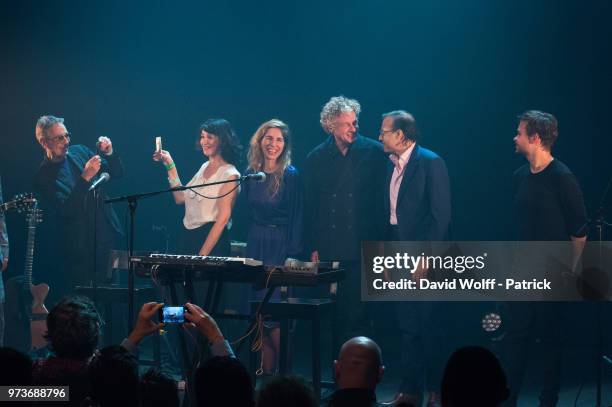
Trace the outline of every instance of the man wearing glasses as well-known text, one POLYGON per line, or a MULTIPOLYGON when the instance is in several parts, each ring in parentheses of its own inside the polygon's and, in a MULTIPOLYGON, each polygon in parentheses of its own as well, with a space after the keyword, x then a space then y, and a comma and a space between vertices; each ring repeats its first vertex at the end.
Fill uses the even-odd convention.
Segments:
MULTIPOLYGON (((379 135, 379 139, 390 159, 385 183, 386 191, 384 198, 389 229, 388 241, 443 241, 449 239, 451 215, 450 181, 444 160, 435 153, 417 144, 418 134, 415 119, 410 113, 400 110, 384 113, 379 135)), ((424 388, 429 389, 428 406, 440 405, 438 390, 441 379, 444 353, 440 347, 444 343, 438 320, 441 312, 439 305, 431 302, 416 302, 406 301, 396 303, 402 346, 402 364, 403 380, 399 390, 403 400, 420 406, 421 394, 424 388)), ((427 277, 427 270, 418 268, 413 275, 414 280, 427 277)))
MULTIPOLYGON (((108 172, 112 178, 120 178, 123 174, 122 162, 113 150, 111 139, 100 136, 97 145, 99 155, 82 145, 70 145, 71 134, 67 131, 63 118, 47 115, 39 118, 35 131, 36 138, 46 154, 34 178, 35 188, 45 210, 45 218, 50 219, 49 212, 52 211, 56 220, 56 242, 59 246, 60 258, 58 262, 59 273, 55 273, 59 280, 51 282, 51 294, 55 299, 72 292, 75 285, 87 285, 91 283, 95 255, 97 275, 103 276, 106 271, 108 257, 117 235, 121 234, 121 227, 117 217, 111 206, 104 204, 104 194, 100 193, 96 202, 94 194, 88 190, 102 172, 108 172), (96 249, 94 252, 94 233, 96 233, 96 249), (93 215, 97 205, 97 216, 93 215), (97 221, 94 227, 94 216, 97 221)), ((103 277, 98 277, 98 283, 103 283, 103 277)))

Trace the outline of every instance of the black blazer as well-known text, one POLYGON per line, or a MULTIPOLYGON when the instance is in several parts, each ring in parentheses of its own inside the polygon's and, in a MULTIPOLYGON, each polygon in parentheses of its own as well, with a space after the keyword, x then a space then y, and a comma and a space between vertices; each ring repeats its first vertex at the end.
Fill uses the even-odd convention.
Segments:
MULTIPOLYGON (((400 239, 404 241, 440 241, 449 239, 450 235, 451 209, 450 184, 447 170, 444 160, 435 153, 416 144, 404 172, 398 195, 396 210, 400 239)), ((394 167, 393 163, 389 160, 385 185, 386 191, 384 195, 388 224, 390 213, 390 183, 394 167)))
MULTIPOLYGON (((35 190, 45 210, 54 211, 57 217, 59 238, 69 240, 71 245, 76 247, 86 244, 90 238, 88 230, 92 223, 94 199, 93 195, 87 191, 91 183, 84 180, 80 175, 86 163, 95 153, 83 145, 70 145, 66 159, 67 165, 60 163, 53 163, 46 159, 42 162, 34 179, 35 190)), ((107 227, 99 231, 98 239, 112 239, 106 235, 110 233, 122 234, 121 225, 111 205, 104 204, 105 194, 101 193, 98 198, 100 211, 98 221, 99 226, 104 218, 107 227)), ((112 179, 122 178, 123 174, 123 166, 120 158, 116 152, 110 156, 101 155, 102 163, 99 174, 103 172, 108 172, 112 179)))

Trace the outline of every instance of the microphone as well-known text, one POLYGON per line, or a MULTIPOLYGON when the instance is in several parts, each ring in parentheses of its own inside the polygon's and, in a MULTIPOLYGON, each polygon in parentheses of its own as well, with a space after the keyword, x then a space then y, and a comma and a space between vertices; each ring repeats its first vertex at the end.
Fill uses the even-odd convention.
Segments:
POLYGON ((246 180, 250 180, 258 182, 264 182, 266 179, 266 175, 265 173, 260 171, 254 174, 248 174, 244 176, 245 181, 246 180))
POLYGON ((97 180, 93 182, 88 191, 92 191, 96 189, 98 186, 107 181, 110 179, 110 175, 106 172, 103 172, 97 180))

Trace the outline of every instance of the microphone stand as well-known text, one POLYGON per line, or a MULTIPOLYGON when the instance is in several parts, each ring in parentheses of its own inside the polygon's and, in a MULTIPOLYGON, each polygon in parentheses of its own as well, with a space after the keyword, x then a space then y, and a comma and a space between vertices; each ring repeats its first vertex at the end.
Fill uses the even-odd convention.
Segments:
POLYGON ((93 190, 94 206, 94 213, 93 220, 94 224, 93 231, 93 264, 92 271, 93 275, 91 279, 92 289, 92 297, 93 303, 97 306, 97 270, 97 256, 98 252, 97 247, 97 219, 99 203, 98 201, 99 197, 98 187, 93 190))
MULTIPOLYGON (((603 335, 604 335, 602 323, 603 314, 602 303, 603 299, 597 299, 595 314, 596 332, 596 353, 595 357, 596 367, 596 407, 602 407, 602 359, 611 364, 612 362, 604 353, 603 346, 603 335)), ((590 226, 594 226, 597 238, 598 258, 598 266, 599 270, 603 270, 603 232, 604 228, 612 228, 612 224, 608 223, 605 219, 604 212, 607 206, 606 201, 608 193, 612 184, 612 174, 604 190, 594 219, 588 219, 586 223, 577 231, 582 232, 590 226)))
MULTIPOLYGON (((214 182, 188 186, 179 186, 172 188, 149 192, 122 196, 106 199, 104 203, 109 204, 117 202, 127 202, 128 204, 130 223, 129 231, 128 260, 134 255, 134 230, 135 214, 137 207, 138 201, 144 198, 147 198, 162 194, 184 191, 190 189, 205 187, 222 184, 236 182, 240 185, 245 180, 250 178, 247 174, 236 179, 234 179, 214 182)), ((134 264, 129 260, 128 277, 128 325, 130 330, 133 326, 134 314, 134 264)))
MULTIPOLYGON (((602 384, 603 368, 602 359, 609 362, 611 360, 604 354, 603 343, 603 335, 604 335, 602 323, 603 312, 601 299, 596 306, 597 345, 596 384, 596 407, 602 407, 602 384)), ((612 228, 612 224, 608 223, 605 218, 604 213, 606 206, 606 199, 612 183, 612 175, 611 175, 602 195, 597 212, 596 219, 592 222, 595 226, 597 232, 598 244, 598 264, 599 270, 603 270, 603 232, 604 228, 612 228)))

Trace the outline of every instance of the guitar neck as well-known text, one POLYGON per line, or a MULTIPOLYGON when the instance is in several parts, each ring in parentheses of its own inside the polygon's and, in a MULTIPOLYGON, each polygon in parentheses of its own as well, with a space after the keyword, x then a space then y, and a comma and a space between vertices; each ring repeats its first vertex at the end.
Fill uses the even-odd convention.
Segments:
POLYGON ((24 288, 29 289, 32 284, 32 275, 35 243, 36 225, 41 219, 41 212, 35 204, 33 209, 29 212, 27 220, 28 224, 28 229, 26 251, 24 275, 24 288))
POLYGON ((33 263, 35 240, 36 226, 33 224, 28 226, 28 233, 26 251, 25 265, 24 276, 24 285, 28 288, 32 285, 32 275, 33 263))

